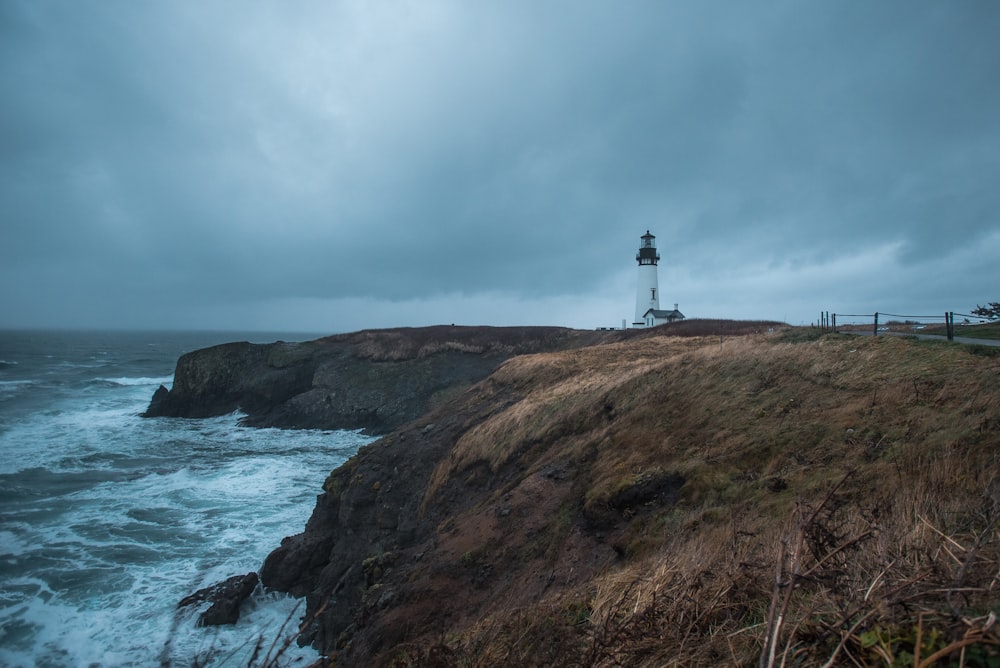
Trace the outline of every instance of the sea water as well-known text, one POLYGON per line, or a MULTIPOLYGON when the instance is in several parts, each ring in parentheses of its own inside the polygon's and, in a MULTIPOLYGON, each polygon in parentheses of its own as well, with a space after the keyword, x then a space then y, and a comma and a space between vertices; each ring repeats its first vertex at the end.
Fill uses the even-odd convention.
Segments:
POLYGON ((302 531, 326 475, 372 439, 357 432, 341 431, 255 429, 239 426, 239 414, 200 420, 139 417, 159 384, 170 386, 176 359, 184 352, 228 341, 302 340, 314 337, 274 334, 74 332, 0 332, 0 666, 236 666, 259 665, 285 647, 276 665, 305 665, 317 656, 289 641, 303 611, 298 600, 260 589, 246 602, 235 626, 198 628, 197 616, 207 605, 176 608, 180 598, 228 577, 256 570, 284 536, 302 531))

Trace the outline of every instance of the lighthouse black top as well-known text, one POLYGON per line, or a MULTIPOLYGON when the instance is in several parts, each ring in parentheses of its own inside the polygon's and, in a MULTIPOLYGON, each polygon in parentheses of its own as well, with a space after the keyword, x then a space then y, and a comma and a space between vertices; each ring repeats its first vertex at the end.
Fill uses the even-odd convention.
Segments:
POLYGON ((656 265, 660 257, 656 250, 655 243, 655 236, 648 231, 641 238, 641 244, 636 259, 640 265, 656 265))

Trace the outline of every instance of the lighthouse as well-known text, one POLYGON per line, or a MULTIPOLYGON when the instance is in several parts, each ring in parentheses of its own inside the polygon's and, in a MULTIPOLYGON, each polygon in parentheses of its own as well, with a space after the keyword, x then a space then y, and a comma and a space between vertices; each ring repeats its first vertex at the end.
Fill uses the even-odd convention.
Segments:
POLYGON ((656 249, 655 238, 648 229, 645 234, 640 237, 641 241, 636 258, 638 265, 638 274, 635 316, 633 323, 633 327, 644 327, 646 323, 646 313, 651 309, 660 311, 657 267, 660 257, 656 249))

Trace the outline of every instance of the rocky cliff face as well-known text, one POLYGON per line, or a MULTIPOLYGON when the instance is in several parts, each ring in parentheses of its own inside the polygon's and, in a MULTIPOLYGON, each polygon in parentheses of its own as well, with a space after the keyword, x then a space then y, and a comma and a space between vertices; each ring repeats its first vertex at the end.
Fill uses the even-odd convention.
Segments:
POLYGON ((282 540, 259 571, 264 586, 307 598, 303 640, 344 666, 543 665, 752 665, 776 643, 817 666, 846 649, 866 657, 860 633, 934 626, 943 643, 973 633, 1000 647, 1000 636, 986 626, 966 628, 994 608, 1000 589, 995 577, 1000 559, 998 465, 1000 359, 973 356, 963 348, 884 338, 861 339, 806 331, 743 336, 761 324, 690 323, 643 332, 602 333, 549 329, 438 328, 365 332, 300 344, 232 344, 189 355, 179 362, 173 392, 161 392, 150 408, 192 416, 242 408, 258 424, 358 426, 393 430, 329 474, 305 530, 282 540), (950 628, 960 611, 965 626, 950 628))
MULTIPOLYGON (((650 334, 624 341, 508 359, 489 376, 367 447, 330 474, 304 532, 285 538, 259 572, 265 586, 307 598, 304 640, 341 665, 662 665, 681 655, 689 665, 755 663, 765 641, 762 616, 773 596, 776 546, 787 544, 789 525, 802 527, 799 559, 813 570, 802 590, 819 582, 839 599, 899 612, 897 600, 873 597, 866 578, 895 562, 890 554, 851 552, 851 577, 840 554, 875 535, 871 518, 900 530, 887 543, 914 550, 911 511, 935 513, 942 503, 955 505, 953 493, 936 499, 940 471, 951 471, 970 486, 970 508, 977 507, 996 474, 994 422, 979 413, 995 411, 997 360, 986 364, 955 349, 931 355, 911 342, 831 337, 792 345, 773 338, 675 338, 650 334), (787 519, 802 507, 819 509, 793 525, 787 519), (882 483, 890 477, 900 483, 887 491, 882 483), (866 583, 856 592, 846 587, 853 581, 866 583)), ((805 598, 792 615, 838 615, 836 608, 817 614, 817 599, 805 598)), ((828 657, 842 637, 832 633, 829 649, 804 632, 828 657)), ((945 589, 928 583, 927 606, 945 589)), ((911 582, 912 573, 899 571, 900 582, 911 582)), ((984 584, 996 572, 983 568, 984 584)))
POLYGON ((339 652, 344 665, 365 665, 400 642, 477 615, 506 596, 505 606, 536 602, 547 590, 583 584, 624 556, 622 513, 645 515, 675 502, 685 478, 675 471, 656 467, 622 481, 600 480, 593 469, 605 465, 588 435, 606 430, 619 417, 615 389, 633 383, 659 359, 705 345, 701 339, 654 339, 628 346, 599 345, 563 353, 527 355, 508 360, 488 378, 406 426, 360 450, 355 457, 331 473, 304 532, 287 538, 267 559, 260 573, 264 586, 307 598, 307 618, 313 619, 302 639, 328 654, 339 652), (586 437, 568 452, 559 450, 575 437, 586 437))
POLYGON ((159 388, 144 415, 148 417, 208 417, 240 410, 248 414, 244 421, 248 425, 302 428, 363 428, 373 433, 385 433, 420 416, 436 403, 487 376, 502 361, 517 354, 569 348, 623 335, 615 332, 592 332, 546 327, 505 328, 444 326, 426 328, 365 331, 300 343, 279 342, 270 344, 232 343, 188 353, 178 360, 172 389, 159 388))

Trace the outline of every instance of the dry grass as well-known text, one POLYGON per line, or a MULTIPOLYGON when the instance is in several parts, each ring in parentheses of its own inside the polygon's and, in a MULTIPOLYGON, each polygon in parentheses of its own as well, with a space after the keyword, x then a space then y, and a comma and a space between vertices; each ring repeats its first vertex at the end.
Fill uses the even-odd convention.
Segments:
POLYGON ((922 650, 925 663, 936 651, 965 649, 969 665, 994 665, 1000 640, 993 625, 1000 560, 995 489, 968 490, 984 509, 958 522, 952 516, 946 532, 912 508, 920 504, 928 514, 942 514, 925 493, 903 494, 904 500, 886 496, 864 503, 846 490, 846 481, 816 505, 800 504, 783 528, 740 522, 672 542, 662 553, 599 581, 590 619, 596 620, 602 654, 586 665, 715 665, 930 665, 911 660, 922 650))
POLYGON ((649 335, 658 336, 682 337, 723 336, 730 337, 739 336, 765 334, 789 329, 788 324, 775 321, 763 321, 716 319, 689 319, 676 322, 664 324, 648 330, 639 330, 638 335, 643 336, 649 335))
POLYGON ((775 527, 747 518, 669 539, 660 552, 609 573, 587 588, 529 608, 501 610, 437 646, 436 655, 416 646, 396 665, 533 665, 630 666, 704 665, 813 666, 996 665, 1000 641, 995 622, 1000 545, 997 534, 997 505, 992 490, 975 490, 976 498, 985 502, 984 513, 954 523, 947 533, 922 515, 895 508, 884 498, 860 505, 840 486, 816 505, 800 504, 783 526, 775 527), (953 663, 934 664, 948 656, 953 663))
POLYGON ((493 354, 504 356, 540 350, 562 349, 582 345, 588 345, 620 338, 625 334, 618 332, 597 332, 556 327, 502 327, 440 325, 430 327, 366 330, 327 337, 316 342, 320 345, 330 343, 351 344, 356 357, 377 362, 390 362, 423 358, 446 352, 458 352, 472 354, 493 354))
MULTIPOLYGON (((517 398, 507 409, 478 423, 462 436, 447 459, 436 469, 427 493, 428 500, 432 498, 442 483, 457 472, 484 462, 495 473, 513 458, 524 454, 533 444, 589 433, 592 439, 608 412, 602 398, 618 393, 618 388, 649 373, 665 359, 712 343, 702 338, 652 338, 644 341, 615 343, 564 352, 525 355, 508 360, 488 380, 482 394, 470 395, 470 399, 477 402, 487 402, 500 393, 512 393, 517 398)), ((571 446, 577 449, 586 446, 582 440, 571 446)))
MULTIPOLYGON (((571 521, 584 532, 596 515, 608 521, 601 530, 622 546, 620 562, 593 581, 551 592, 530 605, 491 610, 471 625, 433 643, 416 643, 397 654, 397 665, 554 665, 619 666, 706 665, 1000 665, 1000 639, 994 623, 1000 574, 1000 465, 1000 360, 973 357, 957 347, 929 347, 897 338, 863 339, 832 335, 798 344, 776 335, 733 338, 653 338, 509 360, 469 401, 503 397, 505 408, 467 430, 436 472, 424 505, 467 470, 485 464, 496 474, 514 463, 529 473, 558 461, 572 468, 575 484, 563 486, 562 507, 575 509, 571 521), (671 499, 627 493, 669 475, 684 482, 671 499)), ((557 530, 555 518, 538 538, 557 530)))

